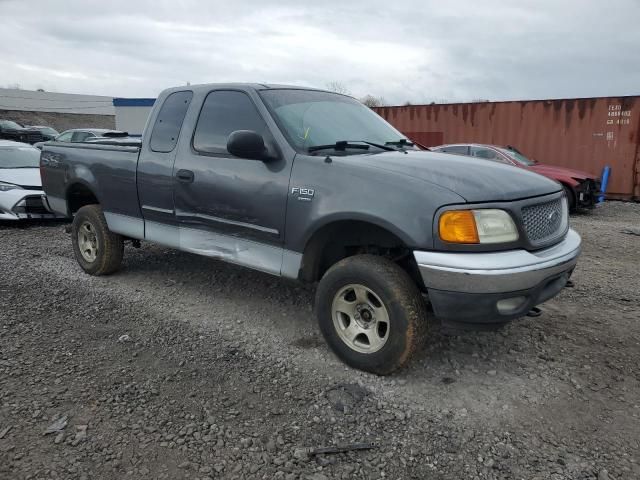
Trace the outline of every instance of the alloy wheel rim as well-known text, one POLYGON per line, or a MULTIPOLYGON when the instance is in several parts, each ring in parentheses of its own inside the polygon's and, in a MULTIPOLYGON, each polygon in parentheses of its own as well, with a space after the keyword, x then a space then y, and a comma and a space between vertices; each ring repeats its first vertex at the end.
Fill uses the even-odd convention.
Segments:
POLYGON ((383 348, 389 337, 390 324, 388 311, 378 295, 371 289, 359 284, 350 284, 341 288, 334 297, 332 304, 332 315, 335 330, 342 341, 351 349, 360 353, 374 353, 383 348))
POLYGON ((93 226, 90 222, 85 221, 80 226, 78 230, 78 244, 81 255, 88 262, 94 262, 97 257, 99 244, 95 230, 93 226))

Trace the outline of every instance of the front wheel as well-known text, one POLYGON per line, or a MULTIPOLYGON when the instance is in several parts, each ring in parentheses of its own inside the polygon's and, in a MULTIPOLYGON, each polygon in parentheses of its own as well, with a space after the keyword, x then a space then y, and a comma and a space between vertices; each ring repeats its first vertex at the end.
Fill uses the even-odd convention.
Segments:
POLYGON ((72 239, 75 257, 82 269, 89 274, 98 276, 112 273, 119 269, 123 256, 124 245, 122 236, 110 231, 100 205, 88 205, 79 209, 74 218, 72 226, 72 239))
POLYGON ((575 212, 576 210, 576 196, 573 190, 566 185, 563 185, 563 189, 566 197, 567 198, 568 206, 570 212, 575 212))
POLYGON ((427 317, 424 302, 418 289, 407 273, 395 263, 385 258, 371 255, 357 255, 342 260, 329 269, 320 281, 316 296, 316 310, 320 329, 329 346, 342 361, 355 368, 377 374, 384 375, 404 366, 422 343, 427 327, 427 317))

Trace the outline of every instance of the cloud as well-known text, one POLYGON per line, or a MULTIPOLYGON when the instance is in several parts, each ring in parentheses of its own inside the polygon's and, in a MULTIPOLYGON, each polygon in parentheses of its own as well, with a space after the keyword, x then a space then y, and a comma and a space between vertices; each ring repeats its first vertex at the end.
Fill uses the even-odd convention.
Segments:
POLYGON ((384 97, 389 103, 490 99, 566 97, 637 94, 640 81, 640 63, 632 61, 640 41, 640 33, 635 24, 640 15, 640 4, 634 0, 530 1, 506 2, 498 0, 472 1, 346 1, 328 0, 311 5, 297 1, 162 1, 0 0, 4 40, 0 44, 0 85, 19 84, 24 88, 119 96, 155 96, 164 88, 180 84, 239 81, 283 83, 323 87, 334 80, 343 83, 356 96, 371 94, 384 97))

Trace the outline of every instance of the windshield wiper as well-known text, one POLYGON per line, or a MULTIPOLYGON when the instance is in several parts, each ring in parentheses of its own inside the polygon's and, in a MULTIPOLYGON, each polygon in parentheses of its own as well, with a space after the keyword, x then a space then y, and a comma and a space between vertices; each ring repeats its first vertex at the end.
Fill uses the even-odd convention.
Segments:
POLYGON ((391 145, 401 147, 410 146, 414 146, 415 144, 405 138, 403 138, 397 141, 391 141, 385 142, 385 145, 391 145))
POLYGON ((363 145, 352 143, 345 141, 339 141, 334 144, 330 144, 313 146, 308 147, 307 150, 310 153, 321 150, 329 149, 333 149, 337 151, 343 151, 347 149, 358 149, 367 150, 370 148, 369 145, 363 145))
POLYGON ((343 140, 345 141, 338 141, 334 144, 321 145, 308 147, 307 151, 310 153, 321 150, 328 149, 333 149, 337 151, 344 151, 347 149, 353 149, 368 150, 372 146, 387 151, 393 151, 394 149, 390 147, 372 142, 361 140, 357 140, 349 141, 343 140), (362 142, 366 145, 361 145, 362 142))
POLYGON ((359 141, 367 144, 381 149, 387 151, 393 151, 396 150, 388 146, 372 142, 366 141, 359 141))

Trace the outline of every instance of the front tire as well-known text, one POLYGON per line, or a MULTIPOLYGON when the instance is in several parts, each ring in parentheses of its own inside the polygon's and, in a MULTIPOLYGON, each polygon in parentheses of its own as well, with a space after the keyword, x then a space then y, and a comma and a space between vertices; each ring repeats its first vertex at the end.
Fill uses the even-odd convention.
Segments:
POLYGON ((72 240, 75 257, 80 266, 86 273, 97 276, 112 274, 119 269, 123 258, 124 245, 122 236, 110 231, 100 205, 88 205, 79 209, 74 218, 72 226, 72 240))
POLYGON ((341 260, 330 268, 320 281, 316 295, 316 311, 321 332, 330 347, 342 361, 354 368, 381 375, 386 375, 407 364, 414 353, 422 345, 427 329, 427 316, 424 301, 416 285, 405 271, 392 261, 373 255, 358 255, 341 260))
POLYGON ((569 212, 575 212, 577 208, 576 207, 576 196, 574 192, 571 188, 566 185, 563 184, 563 188, 565 195, 566 195, 568 204, 569 212))

